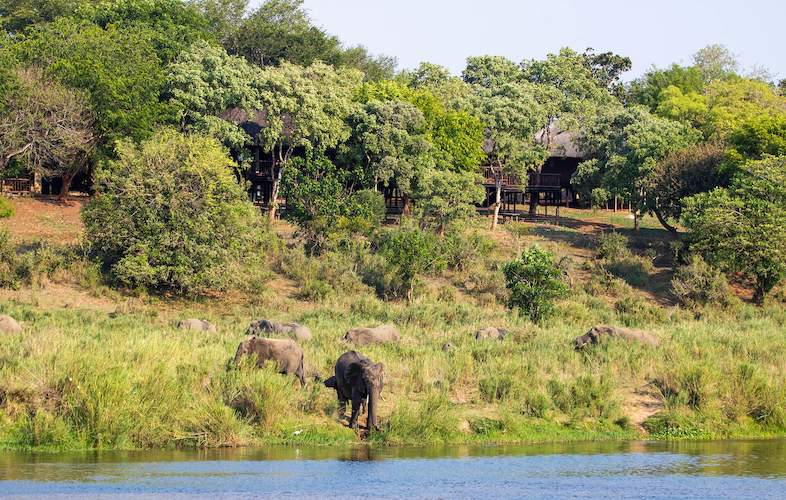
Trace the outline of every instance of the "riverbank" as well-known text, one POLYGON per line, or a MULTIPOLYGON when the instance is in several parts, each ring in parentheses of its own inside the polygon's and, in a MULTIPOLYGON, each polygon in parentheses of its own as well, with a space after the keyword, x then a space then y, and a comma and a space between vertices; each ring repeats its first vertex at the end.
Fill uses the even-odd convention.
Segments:
MULTIPOLYGON (((597 273, 592 234, 609 226, 573 217, 560 225, 513 223, 490 235, 478 222, 476 229, 494 244, 485 257, 463 272, 451 272, 423 283, 414 301, 380 301, 368 287, 341 294, 303 295, 303 283, 275 267, 253 292, 225 294, 192 302, 108 289, 85 263, 74 262, 30 286, 0 291, 0 314, 10 314, 23 324, 23 332, 0 336, 0 447, 8 449, 62 450, 287 445, 347 445, 366 441, 377 446, 458 443, 473 444, 648 439, 709 439, 786 435, 786 311, 779 301, 757 306, 738 300, 726 308, 688 310, 675 306, 664 291, 670 280, 670 269, 660 260, 668 244, 652 225, 630 244, 638 253, 658 252, 643 282, 635 286, 618 277, 597 273), (349 327, 395 324, 403 334, 401 343, 361 348, 367 356, 386 365, 386 381, 380 413, 381 430, 363 438, 337 421, 335 393, 315 379, 329 376, 337 356, 351 348, 340 340, 349 327), (500 264, 535 243, 570 261, 571 294, 557 304, 557 315, 538 326, 505 309, 496 277, 500 264), (313 340, 302 342, 308 380, 305 388, 273 371, 233 367, 230 361, 250 321, 261 318, 301 322, 311 328, 313 340), (617 340, 576 353, 571 340, 599 322, 646 329, 661 341, 657 348, 617 340), (191 317, 205 318, 217 325, 217 334, 177 330, 178 320, 191 317), (503 341, 475 341, 474 331, 487 326, 504 327, 512 333, 503 341)), ((278 228, 283 238, 291 238, 291 228, 278 228)))

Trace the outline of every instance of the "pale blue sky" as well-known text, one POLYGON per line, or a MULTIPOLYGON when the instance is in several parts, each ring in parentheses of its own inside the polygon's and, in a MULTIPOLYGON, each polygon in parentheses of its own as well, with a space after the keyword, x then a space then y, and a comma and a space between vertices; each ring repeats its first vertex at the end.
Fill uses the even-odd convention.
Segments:
POLYGON ((662 67, 674 62, 689 63, 695 50, 711 43, 722 43, 738 56, 743 66, 763 65, 780 78, 786 78, 786 0, 583 0, 483 0, 304 0, 314 22, 350 45, 363 44, 373 52, 397 56, 401 68, 410 68, 425 60, 446 66, 459 74, 468 55, 502 54, 518 62, 525 58, 541 58, 565 45, 581 51, 590 46, 599 51, 611 50, 632 58, 634 66, 628 78, 641 74, 653 64, 662 67))

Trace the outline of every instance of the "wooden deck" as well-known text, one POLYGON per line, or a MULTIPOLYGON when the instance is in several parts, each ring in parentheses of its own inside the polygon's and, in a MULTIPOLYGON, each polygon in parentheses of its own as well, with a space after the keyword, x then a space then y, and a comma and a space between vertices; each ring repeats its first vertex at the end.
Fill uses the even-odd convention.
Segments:
POLYGON ((0 193, 14 195, 18 195, 31 194, 33 183, 31 179, 19 178, 7 178, 3 179, 0 179, 0 193))

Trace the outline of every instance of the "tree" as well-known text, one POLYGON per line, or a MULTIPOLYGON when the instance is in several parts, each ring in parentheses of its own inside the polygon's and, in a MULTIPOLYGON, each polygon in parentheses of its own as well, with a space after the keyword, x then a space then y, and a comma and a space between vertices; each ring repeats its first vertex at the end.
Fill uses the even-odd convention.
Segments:
POLYGON ((373 56, 363 45, 358 45, 344 50, 339 58, 339 65, 357 69, 363 72, 366 81, 376 81, 389 80, 394 77, 398 62, 396 58, 391 56, 381 55, 373 56))
POLYGON ((93 117, 85 96, 52 81, 44 76, 42 71, 36 68, 28 68, 17 71, 18 87, 11 93, 5 112, 0 114, 0 172, 14 158, 25 157, 36 176, 44 177, 62 176, 61 198, 67 195, 73 178, 86 167, 94 150, 96 136, 93 127, 93 117))
POLYGON ((91 250, 116 280, 126 286, 182 293, 201 293, 209 289, 220 289, 227 286, 232 277, 228 267, 240 261, 245 254, 254 251, 249 238, 254 234, 253 226, 258 216, 244 189, 236 180, 232 172, 233 163, 219 143, 211 138, 195 135, 187 136, 170 129, 163 129, 138 146, 127 140, 117 142, 117 159, 101 166, 95 174, 97 194, 83 210, 82 216, 91 250))
POLYGON ((468 171, 442 171, 434 169, 429 169, 421 174, 415 193, 416 206, 421 220, 424 226, 436 229, 440 237, 444 236, 446 229, 462 222, 476 214, 475 205, 483 201, 485 194, 476 172, 468 171))
MULTIPOLYGON (((558 54, 549 54, 545 60, 533 60, 521 62, 522 78, 533 84, 537 100, 543 110, 542 121, 538 128, 538 137, 541 145, 547 152, 552 150, 552 131, 579 131, 603 109, 616 104, 616 100, 612 97, 605 85, 601 85, 588 60, 586 54, 582 55, 568 48, 562 48, 558 54)), ((539 194, 534 192, 530 196, 530 215, 536 213, 539 194)))
POLYGON ((743 164, 749 160, 759 160, 768 155, 775 156, 781 156, 786 155, 786 112, 781 114, 764 115, 751 118, 744 122, 730 135, 728 140, 729 148, 727 154, 729 166, 736 167, 743 164))
POLYGON ((249 62, 262 66, 277 65, 285 61, 303 66, 307 66, 319 60, 329 64, 338 64, 342 52, 340 41, 312 23, 303 7, 303 0, 266 0, 243 21, 229 42, 229 52, 246 58, 249 62))
POLYGON ((705 82, 711 82, 717 80, 723 79, 737 72, 739 65, 735 55, 730 52, 725 46, 718 44, 713 44, 705 47, 696 52, 693 57, 694 65, 700 71, 705 82))
POLYGON ((268 214, 272 221, 275 216, 281 180, 296 149, 301 148, 305 150, 334 148, 349 137, 350 130, 346 123, 346 119, 355 107, 352 98, 353 91, 360 84, 361 74, 355 70, 336 69, 319 62, 305 68, 284 62, 279 67, 267 67, 260 73, 257 84, 260 90, 260 99, 267 123, 255 138, 266 150, 271 151, 276 166, 268 214))
POLYGON ((671 232, 676 233, 676 229, 668 220, 678 221, 681 219, 684 199, 697 194, 710 191, 715 188, 726 184, 729 180, 721 173, 721 167, 725 159, 724 148, 720 143, 701 143, 672 153, 657 163, 651 177, 652 186, 648 188, 650 194, 652 210, 663 226, 671 232))
POLYGON ((685 199, 683 221, 689 232, 690 248, 704 255, 710 263, 717 265, 729 272, 738 272, 754 281, 754 301, 759 302, 786 277, 786 155, 747 163, 735 177, 730 188, 720 188, 685 199))
POLYGON ((243 23, 248 6, 249 0, 192 0, 191 2, 207 21, 208 31, 221 43, 226 47, 235 36, 243 23))
POLYGON ((378 255, 385 259, 388 266, 392 267, 400 287, 394 287, 393 292, 398 293, 397 288, 406 293, 406 297, 410 302, 413 298, 414 289, 418 279, 423 275, 435 273, 444 269, 446 262, 440 250, 439 239, 431 232, 414 227, 403 227, 383 232, 376 243, 378 255))
POLYGON ((705 81, 699 68, 693 67, 685 67, 674 64, 668 68, 664 69, 653 68, 640 78, 630 83, 627 100, 632 103, 640 104, 648 107, 651 112, 656 112, 662 100, 662 92, 669 87, 675 87, 685 94, 702 94, 705 87, 705 81))
POLYGON ((725 80, 719 80, 708 85, 706 92, 708 107, 708 124, 705 136, 724 140, 744 123, 765 116, 783 115, 786 111, 786 98, 777 94, 769 84, 761 81, 732 77, 725 80))
POLYGON ((320 152, 314 152, 304 157, 294 158, 282 181, 282 191, 287 200, 287 218, 297 223, 305 237, 308 249, 316 254, 328 248, 354 240, 360 235, 367 235, 381 224, 385 214, 385 206, 384 197, 379 193, 362 190, 355 191, 352 180, 353 172, 336 166, 327 156, 320 152))
POLYGON ((511 308, 518 307, 520 312, 530 318, 533 322, 538 323, 553 313, 554 308, 553 301, 567 293, 567 288, 564 282, 562 270, 555 264, 553 255, 537 246, 532 246, 524 251, 520 258, 506 263, 503 267, 506 285, 510 293, 509 304, 511 308))
POLYGON ((241 108, 245 110, 261 110, 260 92, 256 85, 256 78, 258 70, 241 58, 228 55, 224 49, 212 46, 204 42, 196 42, 169 67, 167 78, 167 92, 170 102, 177 111, 179 127, 183 131, 193 131, 211 134, 235 152, 252 139, 240 127, 218 117, 230 108, 241 108))
POLYGON ((669 154, 691 145, 698 139, 698 134, 684 124, 652 115, 642 107, 616 109, 603 118, 601 122, 602 132, 593 131, 584 135, 582 139, 583 147, 590 153, 594 160, 581 164, 572 182, 580 184, 589 180, 599 181, 600 187, 607 189, 610 193, 622 196, 629 200, 634 214, 634 227, 638 231, 640 219, 644 212, 653 209, 652 179, 658 163, 669 154))
POLYGON ((383 102, 372 100, 360 110, 350 116, 348 122, 352 132, 346 150, 353 163, 360 166, 360 177, 364 186, 376 189, 380 182, 398 187, 406 196, 411 197, 419 172, 430 165, 431 160, 428 154, 430 145, 425 136, 425 120, 420 110, 412 104, 399 101, 391 101, 383 102))
POLYGON ((520 68, 513 62, 501 56, 476 56, 467 58, 467 63, 465 68, 462 73, 462 78, 467 84, 483 87, 489 89, 520 80, 521 76, 520 68))
POLYGON ((618 97, 622 97, 624 89, 620 76, 631 69, 632 65, 631 59, 611 52, 595 53, 593 48, 587 48, 583 54, 586 64, 590 69, 598 85, 607 89, 614 95, 618 97))
POLYGON ((87 22, 61 18, 49 24, 33 27, 26 38, 14 47, 23 63, 38 65, 50 76, 61 83, 87 92, 96 120, 96 128, 104 145, 111 145, 117 138, 130 137, 139 140, 148 137, 158 124, 171 120, 167 104, 160 100, 165 81, 165 75, 154 44, 152 31, 138 26, 123 29, 111 24, 105 29, 87 22))

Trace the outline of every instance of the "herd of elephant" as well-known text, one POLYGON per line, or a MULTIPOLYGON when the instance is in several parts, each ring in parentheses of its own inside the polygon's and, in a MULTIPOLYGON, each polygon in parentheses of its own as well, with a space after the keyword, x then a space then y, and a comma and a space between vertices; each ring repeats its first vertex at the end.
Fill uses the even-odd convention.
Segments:
MULTIPOLYGON (((333 375, 324 381, 324 385, 335 390, 337 396, 339 419, 345 418, 347 402, 351 402, 350 428, 358 428, 358 418, 367 412, 367 429, 378 429, 378 408, 385 377, 383 363, 375 363, 359 352, 351 350, 342 354, 336 361, 333 375)), ((297 342, 311 340, 310 328, 297 323, 282 323, 265 319, 251 322, 246 332, 247 338, 239 344, 234 359, 236 366, 247 356, 256 356, 256 366, 260 367, 269 361, 276 363, 280 373, 295 376, 300 380, 301 386, 305 385, 304 352, 297 342), (262 335, 274 335, 285 338, 266 337, 262 335)), ((658 338, 644 331, 598 324, 581 336, 574 339, 574 346, 578 351, 591 344, 596 344, 607 338, 619 338, 655 347, 659 345, 658 338)), ((343 340, 356 346, 400 341, 401 335, 394 326, 382 325, 374 328, 355 327, 345 333, 343 340)), ((504 340, 509 332, 503 328, 487 327, 477 331, 474 336, 477 341, 504 340)), ((207 321, 198 319, 186 319, 177 324, 180 329, 216 332, 215 326, 207 321)), ((451 343, 445 343, 441 349, 447 352, 455 348, 451 343)))

